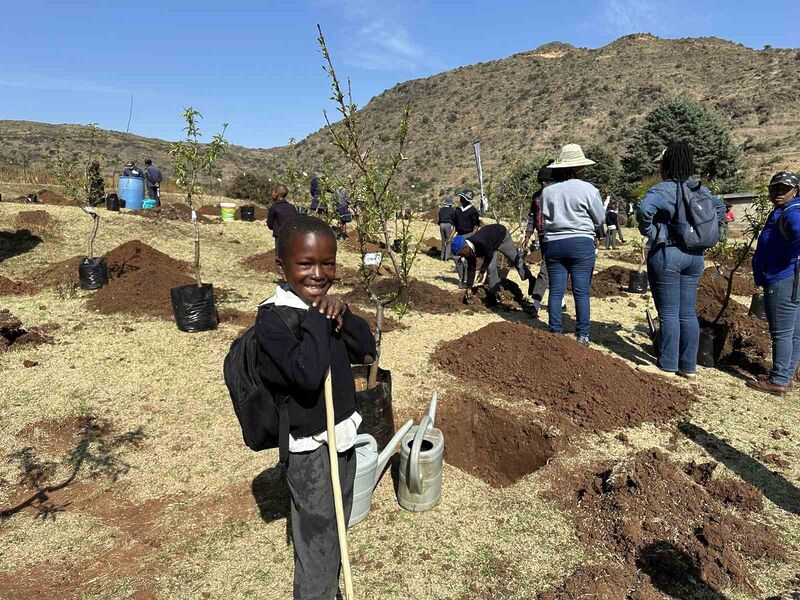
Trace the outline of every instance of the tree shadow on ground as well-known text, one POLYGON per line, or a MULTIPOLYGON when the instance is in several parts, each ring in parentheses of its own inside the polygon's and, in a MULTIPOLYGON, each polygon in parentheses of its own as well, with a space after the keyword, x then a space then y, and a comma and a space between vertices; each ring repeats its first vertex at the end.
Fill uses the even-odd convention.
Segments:
POLYGON ((287 545, 291 540, 291 495, 285 477, 283 477, 281 468, 278 464, 273 467, 267 469, 258 474, 253 480, 251 486, 252 493, 258 507, 261 519, 267 524, 282 519, 286 519, 286 539, 287 545))
POLYGON ((55 519, 56 514, 64 511, 70 502, 60 504, 50 495, 65 489, 77 479, 82 472, 91 478, 107 478, 114 481, 129 471, 130 465, 119 458, 119 451, 126 446, 139 447, 145 438, 143 427, 118 435, 112 435, 112 430, 109 423, 90 416, 80 417, 81 426, 75 446, 65 454, 60 465, 40 457, 35 448, 27 447, 6 456, 10 461, 18 464, 20 471, 20 484, 37 490, 16 505, 0 511, 0 523, 29 507, 33 509, 35 518, 48 518, 55 519), (58 483, 52 484, 46 483, 60 466, 70 468, 67 477, 58 483))
POLYGON ((30 251, 43 241, 42 238, 34 234, 29 229, 21 229, 13 232, 4 231, 0 231, 0 262, 16 256, 24 254, 30 251))
POLYGON ((778 473, 769 469, 752 457, 738 450, 715 435, 696 425, 688 422, 678 424, 678 429, 688 438, 704 448, 713 458, 722 463, 741 478, 755 487, 767 498, 779 507, 788 512, 795 514, 800 514, 800 490, 778 473))
POLYGON ((726 596, 701 580, 699 570, 691 556, 668 541, 656 541, 643 548, 639 553, 636 560, 636 566, 645 574, 649 576, 652 584, 660 591, 672 598, 683 600, 727 600, 726 596))

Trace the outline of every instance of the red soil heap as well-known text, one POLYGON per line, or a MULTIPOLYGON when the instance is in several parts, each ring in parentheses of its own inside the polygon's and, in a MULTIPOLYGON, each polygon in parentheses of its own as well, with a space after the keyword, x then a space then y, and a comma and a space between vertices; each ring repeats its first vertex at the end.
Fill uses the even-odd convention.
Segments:
POLYGON ((139 240, 127 242, 106 254, 110 280, 108 285, 96 291, 87 303, 87 307, 103 314, 110 314, 123 312, 138 315, 147 315, 168 319, 172 318, 170 288, 191 284, 195 279, 189 275, 190 266, 186 263, 175 259, 139 241, 139 240))
MULTIPOLYGON (((779 533, 769 526, 750 522, 726 509, 718 499, 718 493, 698 482, 672 462, 658 449, 643 450, 616 464, 599 467, 589 474, 579 472, 571 481, 559 473, 554 483, 554 492, 559 502, 575 519, 579 539, 586 543, 600 545, 623 559, 624 565, 600 569, 606 573, 595 580, 622 579, 628 582, 626 589, 639 591, 638 598, 664 598, 654 588, 694 583, 695 589, 719 589, 733 585, 754 594, 759 593, 747 567, 751 561, 765 558, 783 561, 788 557, 778 541, 779 533)), ((546 600, 572 597, 565 593, 576 583, 569 580, 561 589, 539 596, 546 600)), ((569 579, 585 578, 580 572, 569 579)), ((736 486, 736 479, 724 486, 736 486)))
POLYGON ((37 289, 33 284, 27 282, 15 281, 4 276, 0 275, 0 296, 11 295, 15 295, 32 294, 36 293, 37 289))
POLYGON ((431 357, 446 371, 468 383, 511 400, 528 401, 545 406, 555 414, 565 418, 581 429, 592 431, 608 431, 621 427, 635 426, 647 421, 665 421, 688 409, 694 397, 654 376, 639 373, 620 360, 581 345, 568 337, 547 333, 522 324, 501 322, 488 325, 459 339, 441 344, 431 357))
POLYGON ((246 268, 263 272, 277 274, 275 258, 275 250, 273 250, 248 257, 242 260, 240 264, 246 268))
POLYGON ((47 211, 39 209, 37 210, 20 211, 16 216, 15 223, 18 228, 23 228, 40 233, 49 231, 54 225, 54 221, 47 211))
MULTIPOLYGON (((406 291, 401 300, 408 302, 412 310, 430 314, 470 313, 477 309, 479 305, 466 306, 462 303, 460 294, 450 292, 428 283, 414 280, 406 291)), ((361 304, 368 306, 372 304, 365 290, 360 286, 355 288, 343 297, 346 302, 361 304)), ((387 296, 397 288, 394 279, 387 278, 376 282, 373 287, 379 295, 383 297, 387 296)))
POLYGON ((621 295, 628 284, 630 269, 617 266, 612 266, 594 274, 591 286, 591 296, 601 298, 621 295))

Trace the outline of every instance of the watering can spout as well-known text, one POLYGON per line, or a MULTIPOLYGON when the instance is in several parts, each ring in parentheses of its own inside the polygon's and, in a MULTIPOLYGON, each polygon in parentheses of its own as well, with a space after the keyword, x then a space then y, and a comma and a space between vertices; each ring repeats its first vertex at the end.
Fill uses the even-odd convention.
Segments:
POLYGON ((396 433, 391 439, 380 454, 378 458, 376 473, 376 478, 375 485, 378 482, 389 460, 394 453, 402 438, 410 429, 413 425, 413 420, 408 420, 396 433))
POLYGON ((438 400, 438 392, 434 392, 431 401, 428 413, 428 415, 430 418, 430 427, 433 427, 438 400))

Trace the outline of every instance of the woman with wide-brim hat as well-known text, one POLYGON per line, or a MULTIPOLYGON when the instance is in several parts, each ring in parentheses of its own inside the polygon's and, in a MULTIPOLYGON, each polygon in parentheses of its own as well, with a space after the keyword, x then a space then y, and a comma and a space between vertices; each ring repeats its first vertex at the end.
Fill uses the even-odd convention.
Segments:
POLYGON ((550 166, 554 182, 542 191, 542 213, 544 221, 543 254, 549 276, 549 330, 554 333, 562 333, 562 304, 568 276, 572 279, 572 290, 576 308, 576 336, 579 342, 585 345, 589 345, 590 323, 590 286, 596 258, 596 241, 606 217, 601 195, 598 189, 580 178, 584 169, 596 163, 586 158, 581 147, 575 143, 564 146, 557 160, 550 166))

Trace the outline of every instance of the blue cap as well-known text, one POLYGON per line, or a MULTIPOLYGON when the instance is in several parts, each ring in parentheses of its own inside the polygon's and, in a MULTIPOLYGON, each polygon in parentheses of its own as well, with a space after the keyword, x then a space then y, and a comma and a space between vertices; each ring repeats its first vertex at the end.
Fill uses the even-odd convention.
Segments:
POLYGON ((459 254, 461 250, 464 246, 466 242, 466 238, 462 235, 458 235, 454 237, 451 243, 451 249, 454 254, 459 254))

